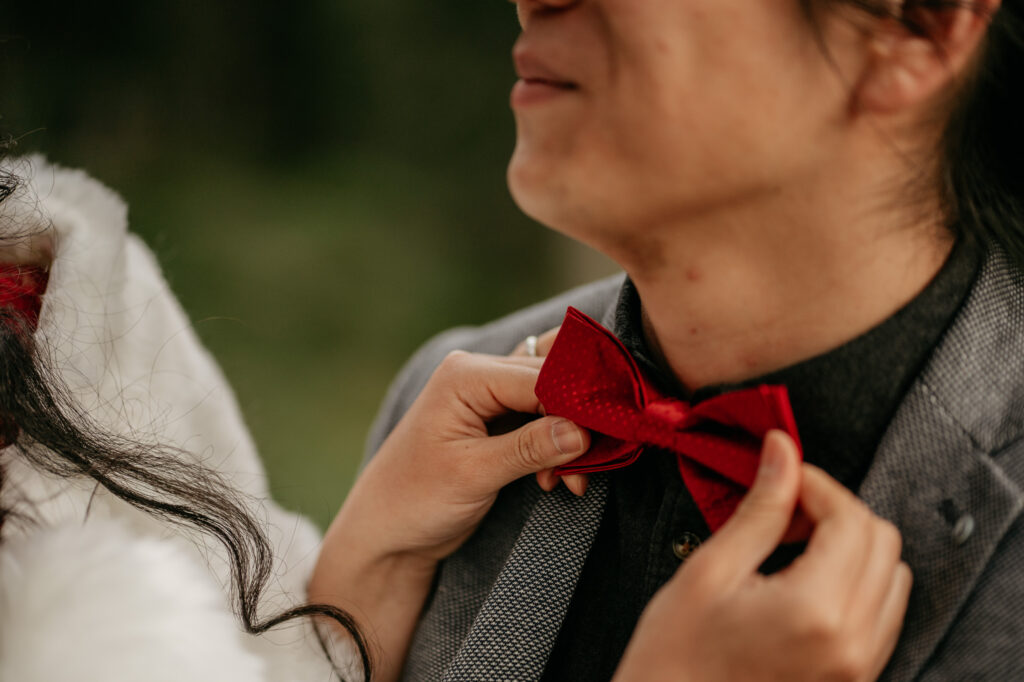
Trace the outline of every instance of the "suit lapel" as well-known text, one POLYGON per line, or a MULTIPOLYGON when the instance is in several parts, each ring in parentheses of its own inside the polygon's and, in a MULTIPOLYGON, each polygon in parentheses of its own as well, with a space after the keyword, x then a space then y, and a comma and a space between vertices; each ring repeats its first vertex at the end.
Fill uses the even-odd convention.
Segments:
MULTIPOLYGON (((904 555, 916 575, 905 628, 883 679, 898 681, 914 679, 937 647, 1005 533, 1024 507, 1023 485, 999 465, 999 452, 1021 437, 1024 403, 1024 280, 1001 251, 989 256, 966 303, 900 407, 881 444, 859 495, 879 514, 897 524, 904 536, 904 555)), ((600 480, 582 501, 564 493, 537 498, 512 553, 486 598, 444 679, 449 680, 538 680, 541 676, 603 515, 608 487, 600 480), (557 589, 546 593, 560 595, 540 613, 537 598, 526 589, 549 580, 556 580, 557 589)), ((614 329, 616 301, 612 298, 601 320, 604 326, 614 329)))
POLYGON ((962 310, 901 405, 882 442, 859 494, 877 513, 898 525, 904 537, 904 557, 914 572, 915 581, 902 636, 883 678, 887 680, 912 680, 917 676, 954 620, 995 549, 1024 506, 1022 487, 999 464, 999 452, 1020 437, 1020 415, 1024 413, 1024 285, 1018 272, 1000 251, 989 256, 962 310))
POLYGON ((443 682, 534 682, 542 677, 600 522, 607 493, 607 482, 602 476, 594 476, 584 498, 576 498, 564 488, 539 496, 505 564, 476 617, 450 668, 444 673, 443 682))
MULTIPOLYGON (((593 474, 585 497, 577 498, 562 487, 550 494, 531 495, 532 508, 507 560, 477 613, 450 666, 443 675, 443 682, 534 682, 542 677, 603 516, 608 490, 606 477, 593 474)), ((613 297, 602 317, 602 323, 610 329, 614 324, 616 301, 613 297)))

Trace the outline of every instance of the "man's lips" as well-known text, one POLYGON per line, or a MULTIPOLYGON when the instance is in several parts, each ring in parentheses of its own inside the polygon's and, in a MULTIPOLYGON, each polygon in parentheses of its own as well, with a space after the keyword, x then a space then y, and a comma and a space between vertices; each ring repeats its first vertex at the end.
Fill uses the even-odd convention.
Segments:
POLYGON ((533 84, 565 89, 577 89, 577 84, 550 66, 546 62, 531 51, 521 47, 517 47, 512 54, 517 74, 522 81, 533 84))
POLYGON ((517 109, 551 100, 572 91, 578 90, 577 84, 555 69, 550 66, 533 51, 520 44, 513 52, 516 71, 520 78, 513 88, 511 96, 511 106, 517 109))
POLYGON ((577 91, 576 87, 572 84, 552 82, 534 79, 521 79, 513 86, 511 94, 511 105, 513 109, 521 109, 528 106, 553 100, 577 91))
POLYGON ((521 80, 526 83, 533 85, 545 86, 569 90, 576 89, 576 85, 570 82, 563 82, 540 78, 522 78, 521 80))

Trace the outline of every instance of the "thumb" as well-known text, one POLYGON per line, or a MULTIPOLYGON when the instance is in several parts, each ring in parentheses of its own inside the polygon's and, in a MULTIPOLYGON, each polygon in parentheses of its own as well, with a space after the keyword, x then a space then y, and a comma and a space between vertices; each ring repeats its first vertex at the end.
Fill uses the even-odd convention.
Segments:
POLYGON ((533 421, 507 434, 490 437, 485 440, 486 447, 480 447, 480 454, 488 463, 488 471, 483 472, 486 485, 491 485, 495 490, 524 476, 568 463, 585 453, 590 445, 590 433, 567 419, 556 417, 545 417, 533 421))
POLYGON ((702 554, 701 560, 713 563, 721 579, 729 582, 744 579, 755 571, 775 549, 783 538, 792 519, 799 495, 801 476, 800 458, 795 444, 789 436, 780 431, 771 431, 766 437, 762 450, 761 462, 755 481, 734 514, 705 545, 695 559, 702 554))

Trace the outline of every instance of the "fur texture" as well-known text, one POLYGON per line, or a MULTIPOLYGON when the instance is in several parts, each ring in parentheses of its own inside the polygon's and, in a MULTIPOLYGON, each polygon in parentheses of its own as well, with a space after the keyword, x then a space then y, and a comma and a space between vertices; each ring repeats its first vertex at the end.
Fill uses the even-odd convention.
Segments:
MULTIPOLYGON (((30 521, 10 518, 4 526, 0 586, 5 599, 0 620, 0 656, 7 667, 9 651, 21 665, 52 664, 67 656, 68 675, 25 676, 30 668, 1 668, 0 682, 66 679, 76 682, 123 680, 331 680, 333 672, 309 621, 296 621, 260 637, 238 635, 239 626, 229 617, 229 565, 221 547, 207 536, 173 529, 95 487, 91 480, 54 478, 34 470, 10 448, 0 452, 4 472, 3 503, 30 521), (154 662, 143 675, 133 666, 147 660, 154 662), (136 671, 116 678, 110 670, 136 671)), ((199 341, 148 249, 127 230, 125 205, 116 195, 81 172, 57 168, 36 157, 3 162, 6 169, 25 181, 16 194, 0 205, 0 236, 9 250, 13 239, 52 250, 53 262, 36 335, 38 344, 79 405, 106 430, 138 440, 178 447, 220 472, 253 501, 251 511, 268 524, 275 555, 274 575, 260 609, 270 615, 305 601, 305 587, 318 553, 319 535, 308 520, 284 510, 270 500, 265 474, 232 392, 215 362, 199 341)), ((343 649, 339 665, 349 667, 351 652, 343 649)))
POLYGON ((244 638, 219 589, 205 568, 175 545, 164 540, 134 536, 123 524, 107 521, 82 526, 70 525, 41 531, 6 543, 0 548, 0 680, 15 682, 87 681, 126 682, 261 682, 266 679, 264 663, 244 646, 244 638))

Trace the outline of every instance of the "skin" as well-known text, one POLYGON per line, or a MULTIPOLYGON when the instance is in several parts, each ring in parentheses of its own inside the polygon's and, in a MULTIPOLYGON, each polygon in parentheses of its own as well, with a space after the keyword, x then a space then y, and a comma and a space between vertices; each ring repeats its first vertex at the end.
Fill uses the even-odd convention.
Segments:
POLYGON ((891 656, 899 635, 912 582, 911 570, 899 560, 902 543, 897 528, 874 517, 858 499, 820 470, 800 463, 796 446, 783 432, 773 432, 767 436, 758 478, 736 513, 677 573, 648 604, 620 664, 614 682, 770 680, 785 682, 832 680, 868 681, 877 679, 891 656), (785 536, 797 504, 815 527, 806 552, 787 569, 768 577, 756 570, 785 536))
POLYGON ((534 392, 542 358, 502 358, 454 352, 441 364, 419 397, 364 470, 329 529, 309 589, 310 600, 335 604, 353 613, 375 641, 378 652, 375 680, 397 680, 415 625, 440 560, 450 555, 478 526, 502 487, 524 476, 573 460, 589 447, 589 434, 563 419, 545 416, 502 436, 489 436, 487 422, 509 413, 537 414, 542 410, 534 392))
MULTIPOLYGON (((508 180, 515 199, 528 215, 617 259, 632 278, 643 302, 646 340, 685 389, 754 377, 833 349, 881 322, 924 289, 951 250, 936 191, 922 190, 913 203, 898 201, 910 178, 935 179, 942 114, 977 52, 997 0, 980 0, 977 13, 962 9, 922 14, 932 39, 912 34, 896 21, 839 10, 821 16, 823 47, 793 0, 516 0, 523 35, 515 50, 521 76, 557 83, 542 98, 513 99, 518 135, 508 180)), ((782 433, 768 435, 758 480, 731 521, 697 551, 646 608, 616 675, 616 682, 663 680, 873 680, 881 673, 898 639, 912 582, 898 531, 823 472, 798 462, 794 446, 782 433), (786 535, 798 503, 813 527, 807 550, 791 567, 768 578, 756 569, 786 535)), ((327 536, 310 595, 360 614, 381 650, 378 680, 396 679, 438 562, 473 532, 502 484, 534 471, 546 490, 560 483, 549 470, 574 455, 553 445, 550 416, 499 437, 487 437, 486 421, 505 411, 541 412, 531 395, 537 361, 457 355, 447 360, 357 483, 327 536)), ((579 494, 585 478, 565 481, 579 494)))
POLYGON ((893 209, 912 172, 933 169, 939 127, 930 122, 936 103, 974 52, 986 23, 965 10, 946 30, 947 61, 928 41, 899 32, 894 24, 845 11, 824 15, 820 21, 832 60, 827 59, 796 0, 525 0, 516 3, 524 32, 516 48, 519 57, 536 59, 577 87, 547 102, 515 108, 518 138, 507 177, 519 207, 535 219, 609 255, 631 275, 643 302, 649 340, 686 389, 755 377, 835 348, 882 321, 920 292, 941 266, 951 247, 934 191, 907 212, 893 209))
MULTIPOLYGON (((899 561, 901 538, 892 525, 878 519, 839 484, 812 467, 800 464, 794 443, 782 432, 772 432, 766 440, 762 467, 757 481, 734 516, 650 603, 615 678, 616 682, 646 682, 652 680, 869 680, 878 675, 894 647, 911 585, 910 570, 899 561), (765 579, 756 570, 787 533, 798 502, 815 527, 806 553, 791 568, 765 579)), ((418 399, 361 475, 328 532, 308 591, 311 601, 334 604, 354 614, 375 645, 375 681, 397 680, 438 564, 474 532, 503 486, 521 477, 573 460, 590 444, 586 431, 556 417, 542 417, 506 435, 488 436, 487 421, 511 412, 538 414, 541 410, 533 391, 542 360, 453 353, 440 366, 418 399), (566 439, 554 438, 560 426, 566 439)))

